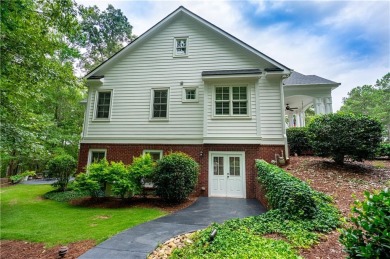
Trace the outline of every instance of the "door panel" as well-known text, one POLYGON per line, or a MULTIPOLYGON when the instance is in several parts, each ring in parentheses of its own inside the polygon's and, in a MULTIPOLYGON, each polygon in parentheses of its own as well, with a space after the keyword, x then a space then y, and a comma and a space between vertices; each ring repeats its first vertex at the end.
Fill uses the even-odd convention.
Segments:
POLYGON ((211 154, 210 159, 210 170, 209 174, 210 188, 210 196, 227 197, 235 197, 240 198, 245 197, 244 181, 245 177, 244 176, 245 172, 244 165, 244 154, 229 154, 232 152, 223 152, 219 153, 215 152, 215 154, 211 154))

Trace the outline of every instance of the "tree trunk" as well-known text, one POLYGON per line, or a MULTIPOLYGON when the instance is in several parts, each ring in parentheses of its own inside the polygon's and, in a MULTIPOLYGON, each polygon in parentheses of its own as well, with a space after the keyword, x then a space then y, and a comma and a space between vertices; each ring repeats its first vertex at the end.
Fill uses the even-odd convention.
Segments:
POLYGON ((343 165, 344 163, 344 155, 342 154, 337 154, 339 155, 335 155, 333 159, 334 159, 335 163, 339 165, 343 165))

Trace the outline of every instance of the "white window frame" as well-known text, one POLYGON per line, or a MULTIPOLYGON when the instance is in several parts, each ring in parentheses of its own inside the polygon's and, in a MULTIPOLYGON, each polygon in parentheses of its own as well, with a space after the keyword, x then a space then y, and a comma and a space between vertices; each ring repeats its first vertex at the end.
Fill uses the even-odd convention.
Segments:
POLYGON ((222 84, 220 85, 215 85, 213 86, 212 101, 212 109, 213 109, 212 113, 213 119, 250 119, 251 117, 251 90, 249 85, 245 84, 222 84), (232 88, 235 87, 246 87, 247 97, 247 114, 233 114, 233 92, 232 88), (229 114, 227 115, 220 114, 216 114, 216 91, 217 87, 229 87, 229 114))
POLYGON ((164 88, 152 88, 151 90, 150 109, 150 116, 149 120, 152 121, 169 121, 169 114, 170 92, 170 88, 168 87, 164 88), (167 90, 167 110, 166 117, 154 117, 154 99, 155 91, 159 91, 160 90, 167 90))
POLYGON ((95 152, 103 152, 105 153, 105 157, 107 160, 107 149, 89 149, 88 154, 88 159, 87 166, 89 166, 92 162, 92 153, 95 152))
POLYGON ((95 91, 94 102, 94 106, 93 121, 110 121, 112 112, 113 104, 114 91, 111 89, 105 89, 103 90, 99 90, 95 91), (97 115, 98 111, 96 110, 98 109, 99 93, 106 93, 104 92, 109 92, 111 93, 110 98, 110 102, 109 113, 108 118, 98 118, 97 115))
POLYGON ((188 57, 189 55, 189 38, 188 36, 185 36, 181 37, 174 37, 173 44, 173 57, 188 57), (176 45, 177 47, 177 40, 184 40, 182 39, 186 40, 186 53, 184 54, 179 54, 175 51, 177 51, 176 45))
POLYGON ((189 103, 198 102, 198 87, 184 87, 182 91, 182 102, 189 103), (187 96, 186 91, 188 90, 195 90, 195 99, 187 99, 187 96))
POLYGON ((159 158, 160 160, 163 156, 163 150, 143 150, 143 155, 147 154, 148 153, 159 153, 160 154, 160 158, 159 158))

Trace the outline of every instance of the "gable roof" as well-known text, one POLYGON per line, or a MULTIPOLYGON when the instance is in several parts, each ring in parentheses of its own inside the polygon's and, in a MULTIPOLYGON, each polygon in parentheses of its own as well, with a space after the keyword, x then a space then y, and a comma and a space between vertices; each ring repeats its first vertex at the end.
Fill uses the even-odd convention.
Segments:
POLYGON ((178 8, 163 19, 148 30, 112 56, 103 62, 98 66, 84 76, 84 78, 88 79, 92 77, 102 76, 99 72, 108 66, 108 65, 127 53, 131 49, 142 42, 149 35, 153 32, 160 28, 169 21, 181 13, 185 14, 191 17, 207 27, 210 28, 216 32, 248 50, 259 57, 267 61, 276 67, 280 71, 288 70, 286 72, 290 73, 291 69, 269 57, 251 46, 242 41, 218 27, 199 16, 182 6, 178 8))
POLYGON ((306 75, 293 71, 290 76, 286 79, 283 80, 283 84, 284 86, 303 85, 339 85, 341 84, 336 82, 314 75, 306 75))

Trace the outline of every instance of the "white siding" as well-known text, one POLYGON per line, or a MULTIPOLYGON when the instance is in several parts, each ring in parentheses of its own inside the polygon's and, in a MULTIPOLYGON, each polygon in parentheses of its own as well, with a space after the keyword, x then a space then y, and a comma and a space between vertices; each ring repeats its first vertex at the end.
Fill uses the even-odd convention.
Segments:
MULTIPOLYGON (((270 67, 271 65, 226 39, 188 17, 179 16, 161 30, 151 35, 126 55, 104 71, 104 84, 98 88, 91 88, 87 113, 87 128, 84 134, 84 141, 93 140, 115 140, 124 142, 134 140, 141 142, 166 139, 168 143, 175 140, 190 140, 202 142, 204 135, 230 138, 239 136, 250 137, 256 137, 256 93, 254 84, 251 85, 251 100, 252 118, 248 120, 211 120, 207 113, 207 129, 204 130, 204 86, 201 76, 201 72, 207 70, 219 70, 261 68, 270 67), (150 121, 151 88, 170 88, 169 121, 150 121), (113 103, 110 122, 93 121, 93 116, 96 89, 113 89, 113 103), (174 37, 184 37, 189 36, 189 56, 185 58, 173 58, 173 43, 174 37), (191 86, 198 87, 199 103, 182 103, 182 88, 191 86)), ((279 88, 274 85, 270 86, 261 85, 260 103, 265 123, 260 130, 265 134, 280 134, 280 108, 276 108, 280 101, 279 88), (265 107, 266 101, 274 100, 269 107, 265 107), (263 90, 271 92, 265 94, 263 90), (270 118, 275 115, 279 117, 270 118)), ((207 112, 212 112, 211 107, 207 107, 207 112)), ((211 96, 206 99, 211 101, 211 96)))

